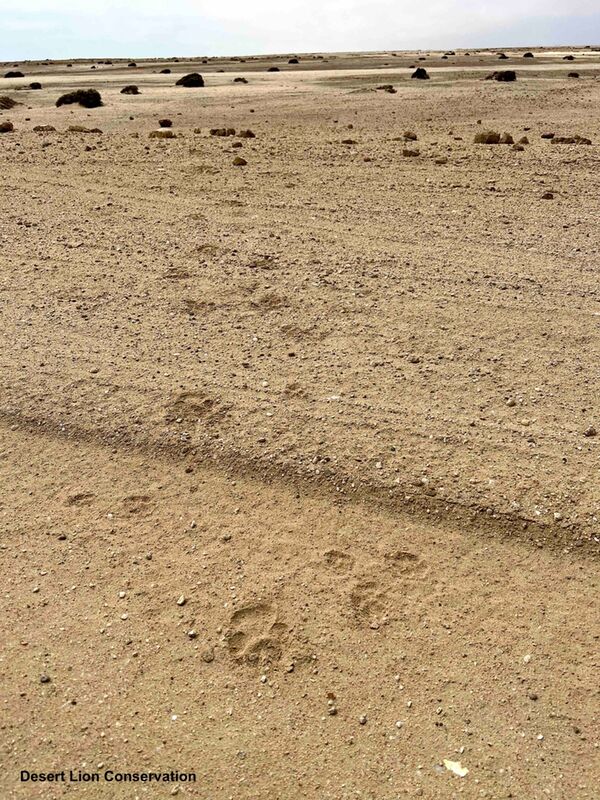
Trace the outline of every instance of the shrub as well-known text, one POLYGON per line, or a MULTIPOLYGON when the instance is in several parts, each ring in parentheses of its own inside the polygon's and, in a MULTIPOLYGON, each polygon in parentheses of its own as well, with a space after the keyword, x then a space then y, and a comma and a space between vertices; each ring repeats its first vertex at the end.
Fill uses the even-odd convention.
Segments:
POLYGON ((196 73, 191 73, 181 77, 176 83, 177 86, 182 86, 187 88, 191 88, 204 87, 204 82, 203 78, 200 74, 196 73))
POLYGON ((57 107, 64 105, 76 103, 86 108, 95 108, 103 105, 100 93, 95 89, 86 89, 88 90, 79 89, 62 95, 56 102, 57 107))

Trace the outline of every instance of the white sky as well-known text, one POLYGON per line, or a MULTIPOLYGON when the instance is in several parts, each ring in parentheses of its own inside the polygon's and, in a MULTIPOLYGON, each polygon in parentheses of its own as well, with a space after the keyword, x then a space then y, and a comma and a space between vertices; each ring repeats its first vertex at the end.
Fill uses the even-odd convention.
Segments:
POLYGON ((420 0, 244 0, 213 1, 195 0, 0 0, 0 60, 118 56, 127 57, 190 55, 223 55, 288 52, 475 47, 505 47, 521 45, 600 44, 600 0, 420 0))

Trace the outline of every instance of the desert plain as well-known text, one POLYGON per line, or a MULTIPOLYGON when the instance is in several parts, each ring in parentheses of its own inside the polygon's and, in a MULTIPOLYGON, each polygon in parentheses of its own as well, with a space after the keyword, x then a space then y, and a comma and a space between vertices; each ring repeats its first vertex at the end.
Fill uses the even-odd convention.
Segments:
POLYGON ((600 545, 600 116, 600 52, 589 48, 495 51, 286 55, 263 57, 10 63, 23 77, 0 79, 0 123, 12 123, 0 136, 0 563, 2 574, 0 641, 0 797, 4 798, 200 798, 204 800, 394 800, 405 797, 540 800, 592 800, 600 795, 598 552, 600 545), (195 783, 21 782, 20 770, 96 772, 194 771, 195 783), (93 87, 101 93, 101 107, 55 106, 62 93, 93 87), (175 86, 181 75, 200 72, 204 87, 175 86), (499 69, 516 71, 514 82, 484 79, 499 69), (476 143, 488 130, 501 134, 501 144, 476 143), (430 79, 410 78, 420 65, 430 79))

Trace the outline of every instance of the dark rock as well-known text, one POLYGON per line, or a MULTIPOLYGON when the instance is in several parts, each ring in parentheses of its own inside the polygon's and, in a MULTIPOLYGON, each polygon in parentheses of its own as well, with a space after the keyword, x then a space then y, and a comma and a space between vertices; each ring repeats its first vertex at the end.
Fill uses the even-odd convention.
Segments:
POLYGON ((267 72, 278 72, 280 71, 279 67, 273 66, 272 66, 267 69, 267 72))
POLYGON ((5 79, 6 78, 22 78, 26 76, 20 71, 16 70, 11 70, 4 74, 5 79))
POLYGON ((168 119, 169 118, 165 118, 163 119, 159 119, 159 126, 162 128, 168 128, 172 127, 172 120, 168 119))
POLYGON ((137 64, 134 62, 130 62, 129 64, 128 62, 128 67, 133 68, 137 67, 137 64))
POLYGON ((249 129, 244 129, 246 130, 241 130, 238 135, 241 138, 256 138, 254 133, 253 131, 249 129))
POLYGON ((534 58, 534 54, 531 52, 525 52, 523 55, 524 58, 534 58))
POLYGON ((8 121, 2 121, 4 122, 0 122, 0 133, 5 133, 14 131, 14 126, 12 122, 8 121))
POLYGON ((139 95, 140 93, 138 86, 134 85, 128 85, 124 87, 123 87, 120 92, 121 94, 134 95, 139 95))
POLYGON ((571 61, 575 60, 575 57, 572 55, 565 55, 563 58, 563 60, 571 61))
POLYGON ((170 74, 171 72, 172 71, 168 68, 165 68, 161 70, 160 69, 159 74, 170 74))
POLYGON ((425 69, 419 66, 412 74, 410 78, 423 80, 430 79, 430 77, 425 69))
POLYGON ((236 166, 243 166, 247 165, 247 161, 243 158, 239 156, 236 156, 233 161, 233 165, 236 166))
POLYGON ((549 192, 545 192, 542 196, 542 199, 546 200, 550 200, 554 199, 554 195, 553 193, 548 191, 549 192))
POLYGON ((567 77, 570 78, 579 78, 580 76, 581 75, 577 72, 569 72, 567 77))
POLYGON ((29 84, 29 88, 32 90, 40 90, 43 88, 42 87, 41 83, 37 82, 33 82, 29 84))
POLYGON ((299 64, 299 59, 297 58, 291 58, 288 60, 288 64, 299 64))
POLYGON ((244 77, 237 77, 233 79, 234 84, 235 83, 240 83, 247 84, 248 82, 246 78, 244 77))

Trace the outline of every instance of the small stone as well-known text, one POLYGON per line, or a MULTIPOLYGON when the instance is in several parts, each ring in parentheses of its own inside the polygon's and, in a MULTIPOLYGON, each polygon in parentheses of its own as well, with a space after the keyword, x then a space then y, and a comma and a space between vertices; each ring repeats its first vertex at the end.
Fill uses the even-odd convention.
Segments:
POLYGON ((47 675, 46 674, 42 674, 40 677, 40 683, 45 684, 49 683, 51 682, 51 678, 47 675))
POLYGON ((186 603, 186 599, 184 595, 182 595, 178 598, 177 603, 177 605, 180 606, 184 606, 186 603))
POLYGON ((197 633, 194 629, 192 629, 187 632, 187 634, 188 638, 193 640, 193 639, 197 638, 198 634, 197 633))
POLYGON ((202 651, 201 656, 202 660, 206 663, 210 663, 214 661, 214 649, 211 647, 207 647, 202 651))
POLYGON ((328 709, 328 714, 331 716, 336 716, 338 712, 337 709, 338 708, 334 705, 330 705, 328 709))
POLYGON ((554 195, 553 193, 548 191, 543 194, 541 199, 547 200, 551 200, 554 199, 554 195))
POLYGON ((233 161, 233 165, 236 166, 243 166, 247 165, 247 161, 243 158, 239 156, 236 156, 233 161))
POLYGON ((363 714, 359 718, 359 724, 362 725, 366 725, 367 721, 367 716, 363 714))
POLYGON ((538 694, 534 692, 529 692, 528 694, 528 698, 533 701, 537 701, 538 699, 538 694))
POLYGON ((595 427, 593 426, 589 426, 584 432, 584 436, 587 437, 594 437, 597 435, 597 431, 595 427))
POLYGON ((531 662, 532 656, 529 654, 528 654, 523 657, 523 662, 524 664, 528 664, 531 662))

